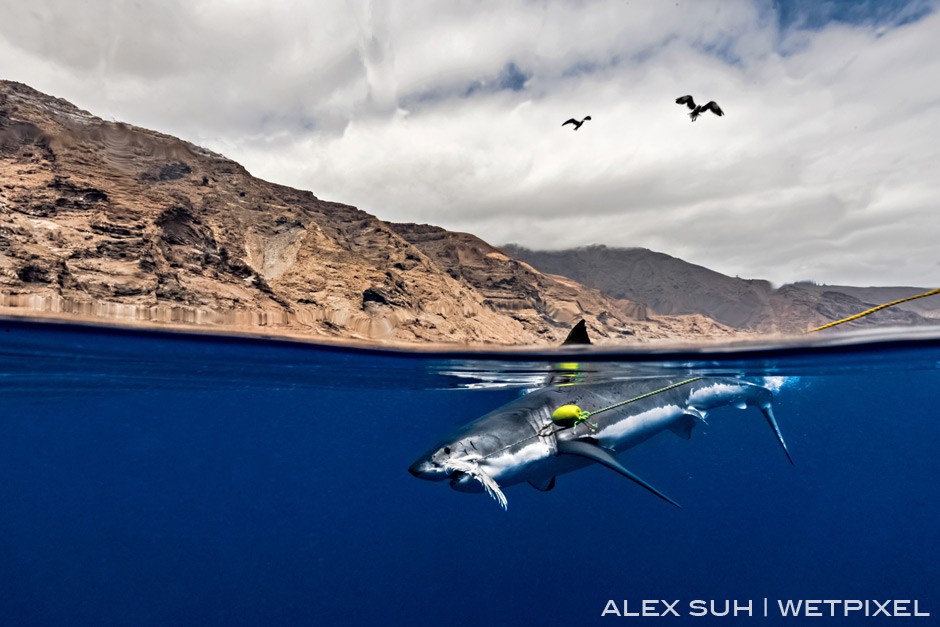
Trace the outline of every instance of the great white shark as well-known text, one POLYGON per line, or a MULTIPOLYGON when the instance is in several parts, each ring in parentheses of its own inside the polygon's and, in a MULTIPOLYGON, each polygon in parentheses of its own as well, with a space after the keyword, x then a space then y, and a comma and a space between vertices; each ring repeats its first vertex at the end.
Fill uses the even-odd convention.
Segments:
POLYGON ((558 476, 596 463, 615 471, 666 501, 678 507, 676 502, 623 466, 616 457, 618 453, 638 445, 664 431, 669 431, 688 440, 697 424, 705 421, 709 411, 722 406, 756 407, 769 425, 788 459, 793 463, 772 409, 773 392, 766 386, 740 379, 720 377, 656 377, 600 383, 549 386, 538 389, 487 414, 457 430, 416 460, 408 470, 415 477, 432 481, 449 481, 452 488, 465 492, 487 492, 505 508, 507 503, 502 487, 525 483, 543 491, 552 490, 558 476), (572 418, 580 410, 582 418, 572 418))

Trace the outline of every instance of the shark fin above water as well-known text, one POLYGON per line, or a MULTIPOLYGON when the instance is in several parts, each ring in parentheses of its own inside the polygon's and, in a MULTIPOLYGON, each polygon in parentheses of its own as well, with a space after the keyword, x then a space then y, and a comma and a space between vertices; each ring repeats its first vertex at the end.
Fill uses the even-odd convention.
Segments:
POLYGON ((556 483, 556 478, 557 477, 553 476, 546 480, 532 480, 528 482, 532 487, 540 491, 545 492, 551 491, 555 487, 556 483))
POLYGON ((582 319, 573 327, 564 341, 562 345, 590 345, 591 343, 590 339, 587 333, 586 322, 582 319))
POLYGON ((596 462, 612 470, 633 481, 650 492, 677 507, 682 508, 679 504, 627 469, 606 449, 586 441, 580 440, 558 441, 558 454, 579 456, 596 462))

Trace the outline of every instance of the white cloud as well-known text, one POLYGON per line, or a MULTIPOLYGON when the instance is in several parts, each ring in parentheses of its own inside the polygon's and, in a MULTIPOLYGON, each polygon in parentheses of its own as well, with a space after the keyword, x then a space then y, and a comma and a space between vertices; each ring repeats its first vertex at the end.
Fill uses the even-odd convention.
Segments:
MULTIPOLYGON (((35 3, 0 6, 0 57, 12 61, 5 75, 69 100, 89 110, 184 137, 238 160, 257 176, 311 190, 322 197, 356 205, 389 221, 420 221, 472 232, 493 243, 516 242, 543 249, 594 243, 655 248, 727 273, 783 281, 800 279, 867 284, 939 284, 937 203, 940 124, 940 17, 934 12, 902 26, 876 22, 812 24, 813 29, 781 28, 769 3, 523 2, 483 3, 263 3, 247 2, 143 3, 35 3), (673 100, 684 93, 718 101, 728 114, 720 119, 708 114, 693 125, 673 100), (576 132, 560 127, 562 120, 590 114, 593 120, 576 132)), ((921 4, 903 10, 924 12, 921 4)))

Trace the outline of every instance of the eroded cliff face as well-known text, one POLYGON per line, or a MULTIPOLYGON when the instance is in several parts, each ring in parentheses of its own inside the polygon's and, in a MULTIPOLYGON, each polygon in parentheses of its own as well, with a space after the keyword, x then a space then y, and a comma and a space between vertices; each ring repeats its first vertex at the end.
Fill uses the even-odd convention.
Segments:
POLYGON ((606 341, 641 341, 730 334, 730 330, 702 317, 650 319, 640 305, 608 299, 570 279, 546 276, 473 238, 469 246, 457 235, 435 228, 438 245, 421 233, 421 227, 391 226, 354 207, 318 199, 313 194, 256 179, 237 163, 176 138, 120 123, 104 121, 65 102, 16 83, 0 82, 0 312, 42 312, 116 320, 215 325, 222 327, 374 341, 545 344, 559 341, 578 317, 587 317, 593 332, 606 341))
POLYGON ((521 322, 526 327, 553 341, 562 341, 571 326, 581 318, 587 321, 590 336, 601 342, 624 343, 638 338, 642 340, 726 338, 736 334, 732 330, 702 315, 670 316, 652 316, 646 306, 626 299, 613 298, 564 276, 541 273, 528 264, 513 258, 471 234, 451 232, 441 228, 427 225, 388 223, 392 229, 415 246, 452 276, 465 282, 483 296, 484 304, 521 322), (558 322, 563 325, 559 335, 558 322))

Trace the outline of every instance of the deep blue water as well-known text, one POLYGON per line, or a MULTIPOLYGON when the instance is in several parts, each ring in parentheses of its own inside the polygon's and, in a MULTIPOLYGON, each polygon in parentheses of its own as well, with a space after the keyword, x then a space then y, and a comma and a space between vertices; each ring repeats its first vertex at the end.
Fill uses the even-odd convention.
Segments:
MULTIPOLYGON (((424 358, 159 333, 131 333, 0 321, 0 625, 501 625, 663 623, 662 619, 600 618, 608 600, 689 600, 836 599, 918 599, 929 619, 906 619, 920 625, 940 623, 940 430, 940 349, 936 343, 902 348, 890 346, 837 354, 764 354, 761 358, 643 365, 697 373, 775 374, 790 377, 775 398, 776 414, 797 464, 790 467, 757 411, 717 410, 690 442, 664 434, 624 455, 633 469, 684 505, 678 511, 600 466, 562 476, 549 494, 523 486, 507 487, 508 513, 483 494, 465 494, 409 476, 407 466, 442 434, 518 396, 520 382, 536 380, 551 362, 424 358)), ((630 366, 599 361, 587 369, 622 375, 630 366)), ((738 624, 732 618, 682 619, 668 623, 738 624)), ((861 618, 813 620, 822 624, 885 622, 861 618)), ((800 624, 795 620, 754 618, 742 624, 800 624)))

